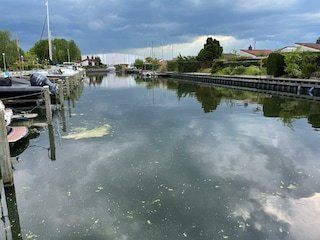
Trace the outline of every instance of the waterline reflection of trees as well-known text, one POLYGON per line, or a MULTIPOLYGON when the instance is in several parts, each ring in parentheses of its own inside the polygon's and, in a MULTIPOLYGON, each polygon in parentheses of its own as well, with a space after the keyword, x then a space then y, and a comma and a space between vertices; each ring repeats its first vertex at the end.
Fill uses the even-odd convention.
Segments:
POLYGON ((287 99, 276 96, 272 96, 265 94, 220 87, 199 85, 199 84, 188 83, 179 81, 161 80, 154 83, 152 82, 148 83, 148 87, 154 87, 166 85, 168 90, 176 91, 177 97, 179 99, 190 97, 195 97, 201 104, 204 112, 209 113, 215 111, 220 104, 225 103, 230 107, 247 106, 250 104, 254 104, 257 106, 252 110, 255 113, 262 111, 265 117, 272 117, 279 118, 287 126, 293 129, 293 123, 298 119, 303 118, 307 118, 309 123, 314 128, 320 128, 320 103, 297 99, 287 99))

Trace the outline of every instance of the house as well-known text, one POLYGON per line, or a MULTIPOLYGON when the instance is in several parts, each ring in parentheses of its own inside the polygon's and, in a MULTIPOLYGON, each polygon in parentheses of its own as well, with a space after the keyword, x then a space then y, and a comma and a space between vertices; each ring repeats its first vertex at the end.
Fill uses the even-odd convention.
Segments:
POLYGON ((297 43, 294 45, 302 51, 305 51, 320 52, 320 44, 318 43, 297 43))
POLYGON ((320 38, 318 38, 316 42, 317 43, 295 43, 295 45, 293 46, 288 46, 283 48, 278 51, 282 52, 287 52, 296 51, 294 50, 299 49, 301 51, 307 51, 316 52, 320 52, 320 38))
POLYGON ((88 56, 84 59, 82 60, 78 63, 80 66, 95 66, 96 61, 94 57, 93 59, 93 55, 90 59, 88 56))
POLYGON ((257 50, 253 50, 251 44, 247 50, 243 49, 240 49, 239 55, 243 57, 253 58, 257 59, 261 59, 261 58, 269 56, 273 51, 271 50, 262 50, 264 49, 257 50))
POLYGON ((280 52, 291 52, 296 50, 298 48, 295 46, 288 46, 284 47, 278 50, 280 52))

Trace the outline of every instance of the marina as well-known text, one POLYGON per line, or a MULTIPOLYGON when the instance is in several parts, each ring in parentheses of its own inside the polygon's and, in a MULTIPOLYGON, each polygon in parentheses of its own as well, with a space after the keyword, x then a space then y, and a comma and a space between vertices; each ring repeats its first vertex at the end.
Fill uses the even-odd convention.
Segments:
POLYGON ((70 98, 65 97, 62 104, 52 104, 52 124, 48 124, 46 108, 38 108, 35 112, 39 115, 33 119, 34 127, 26 141, 21 143, 20 153, 14 155, 13 185, 2 188, 1 196, 3 227, 0 231, 0 239, 57 239, 265 239, 316 239, 320 236, 315 225, 319 219, 319 210, 316 205, 319 200, 319 154, 317 150, 320 126, 320 109, 319 102, 306 99, 288 98, 275 95, 219 86, 197 84, 172 78, 143 79, 130 75, 113 74, 86 76, 73 91, 70 98))
POLYGON ((301 1, 278 1, 275 5, 265 1, 253 4, 243 1, 233 2, 191 1, 186 4, 149 1, 125 1, 95 1, 93 5, 81 0, 70 4, 60 0, 49 2, 45 2, 7 1, 1 9, 0 54, 0 239, 7 240, 206 240, 313 240, 320 239, 320 151, 320 40, 315 12, 318 2, 307 4, 301 1))

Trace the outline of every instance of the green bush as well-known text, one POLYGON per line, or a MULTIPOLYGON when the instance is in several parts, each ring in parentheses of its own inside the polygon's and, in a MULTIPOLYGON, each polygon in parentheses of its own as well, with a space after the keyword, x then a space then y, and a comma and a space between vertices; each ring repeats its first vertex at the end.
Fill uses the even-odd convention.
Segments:
POLYGON ((260 67, 252 65, 248 67, 247 66, 245 73, 247 75, 260 75, 261 73, 260 67))
POLYGON ((277 52, 275 52, 270 54, 267 60, 267 74, 269 75, 273 75, 274 77, 278 77, 284 74, 285 73, 284 68, 285 70, 285 57, 281 54, 277 52))
POLYGON ((300 68, 302 75, 300 75, 304 78, 310 78, 311 74, 317 70, 316 64, 306 63, 302 63, 300 67, 300 68))
POLYGON ((220 70, 224 68, 224 61, 222 60, 215 60, 212 65, 211 72, 212 74, 216 73, 220 70))
POLYGON ((179 62, 178 60, 178 68, 179 72, 198 72, 201 67, 200 66, 201 62, 197 61, 181 61, 179 62))
POLYGON ((231 75, 232 71, 233 70, 229 67, 225 67, 227 68, 223 68, 214 73, 214 74, 219 75, 231 75))
POLYGON ((242 66, 238 66, 236 67, 235 67, 231 73, 231 75, 240 75, 245 73, 246 69, 246 67, 242 66))

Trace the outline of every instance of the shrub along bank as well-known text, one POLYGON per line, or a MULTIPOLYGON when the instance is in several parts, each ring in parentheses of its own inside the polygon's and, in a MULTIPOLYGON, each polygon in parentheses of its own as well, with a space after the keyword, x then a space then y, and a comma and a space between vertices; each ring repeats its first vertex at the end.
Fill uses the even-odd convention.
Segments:
POLYGON ((252 75, 266 74, 271 75, 278 77, 309 78, 320 78, 320 53, 316 52, 302 52, 296 49, 296 51, 284 53, 278 52, 271 53, 268 57, 260 59, 248 59, 240 58, 236 59, 228 60, 219 59, 214 61, 211 70, 211 74, 232 75, 237 75, 241 74, 252 75))

